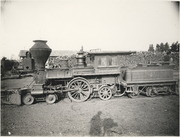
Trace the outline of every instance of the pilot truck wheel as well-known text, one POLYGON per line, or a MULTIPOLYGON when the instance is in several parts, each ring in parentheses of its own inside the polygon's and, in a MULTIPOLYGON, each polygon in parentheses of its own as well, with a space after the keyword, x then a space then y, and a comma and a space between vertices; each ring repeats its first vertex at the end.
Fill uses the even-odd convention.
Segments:
POLYGON ((112 93, 111 89, 107 86, 104 86, 100 88, 98 92, 99 96, 100 99, 104 100, 108 100, 112 97, 112 93))
POLYGON ((46 96, 46 101, 48 104, 52 104, 55 103, 56 99, 57 101, 57 96, 54 94, 50 94, 46 96))
POLYGON ((30 94, 25 94, 27 95, 23 96, 22 100, 25 105, 31 105, 34 101, 34 97, 30 94))
POLYGON ((76 78, 75 78, 69 82, 71 83, 68 84, 68 88, 70 89, 74 89, 74 91, 72 91, 68 92, 68 95, 70 99, 76 102, 81 102, 86 101, 89 97, 91 93, 91 90, 89 82, 85 79, 80 77, 76 78))

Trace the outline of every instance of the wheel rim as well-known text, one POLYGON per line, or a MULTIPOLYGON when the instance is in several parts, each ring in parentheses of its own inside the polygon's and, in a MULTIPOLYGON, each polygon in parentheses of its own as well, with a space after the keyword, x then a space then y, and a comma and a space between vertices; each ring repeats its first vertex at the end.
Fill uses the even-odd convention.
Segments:
POLYGON ((110 88, 106 86, 101 88, 100 89, 98 93, 100 98, 100 99, 105 100, 109 100, 112 96, 112 92, 110 88))
POLYGON ((51 94, 46 97, 46 102, 49 104, 51 104, 55 102, 56 100, 56 96, 53 94, 51 94))
POLYGON ((78 78, 74 80, 69 83, 68 88, 70 89, 74 89, 74 91, 68 92, 68 95, 70 99, 76 102, 81 102, 86 101, 89 97, 91 92, 90 89, 90 85, 85 79, 81 78, 78 78))
POLYGON ((33 103, 34 101, 34 97, 29 94, 27 95, 23 98, 23 102, 25 105, 29 105, 33 103))

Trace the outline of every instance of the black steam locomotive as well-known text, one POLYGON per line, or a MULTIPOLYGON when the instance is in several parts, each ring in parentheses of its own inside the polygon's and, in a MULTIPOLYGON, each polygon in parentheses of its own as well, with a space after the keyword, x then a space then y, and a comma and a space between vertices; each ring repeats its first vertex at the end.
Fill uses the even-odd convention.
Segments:
POLYGON ((45 64, 52 50, 47 46, 46 41, 40 40, 36 40, 34 46, 29 50, 34 60, 35 64, 34 80, 35 82, 31 88, 21 89, 20 94, 22 98, 22 102, 27 105, 31 104, 36 100, 41 99, 45 101, 50 104, 56 102, 63 93, 67 93, 68 97, 73 101, 77 102, 81 102, 85 101, 94 96, 98 96, 101 100, 109 100, 113 96, 122 96, 126 94, 131 97, 136 96, 140 94, 144 94, 150 97, 155 95, 162 94, 167 94, 175 92, 176 82, 173 78, 173 70, 171 67, 167 66, 150 65, 145 67, 141 66, 132 69, 126 68, 122 68, 118 65, 120 56, 119 54, 124 55, 131 54, 135 52, 104 52, 98 51, 86 53, 81 49, 77 54, 77 63, 74 67, 70 68, 66 66, 58 68, 45 69, 45 64), (87 54, 91 62, 88 65, 86 62, 86 58, 87 54))

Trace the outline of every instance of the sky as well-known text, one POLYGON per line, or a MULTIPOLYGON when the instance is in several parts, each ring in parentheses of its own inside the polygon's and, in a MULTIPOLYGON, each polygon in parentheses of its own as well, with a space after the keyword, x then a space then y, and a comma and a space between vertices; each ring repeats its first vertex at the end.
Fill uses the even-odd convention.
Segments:
POLYGON ((154 44, 154 45, 167 42, 170 44, 179 40, 179 7, 177 2, 153 0, 103 0, 23 0, 1 0, 1 44, 0 57, 17 58, 20 50, 29 50, 34 44, 33 40, 48 40, 47 45, 53 50, 74 50, 79 51, 82 45, 85 51, 94 49, 121 51, 147 51, 150 44, 154 44))

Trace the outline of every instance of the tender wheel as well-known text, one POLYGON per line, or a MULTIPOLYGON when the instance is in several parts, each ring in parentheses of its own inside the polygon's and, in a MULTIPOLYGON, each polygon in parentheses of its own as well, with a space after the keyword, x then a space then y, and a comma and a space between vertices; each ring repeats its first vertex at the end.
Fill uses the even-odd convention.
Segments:
POLYGON ((139 88, 136 86, 132 87, 131 86, 129 90, 132 91, 128 93, 127 96, 131 98, 137 98, 139 95, 139 88))
POLYGON ((74 89, 74 91, 68 92, 68 95, 70 99, 76 102, 81 102, 86 101, 89 97, 91 93, 91 90, 89 82, 85 79, 83 78, 77 77, 79 78, 76 78, 69 82, 71 83, 68 84, 68 88, 70 89, 74 89))
POLYGON ((31 105, 34 101, 34 97, 30 94, 26 94, 23 98, 22 100, 25 105, 31 105))
POLYGON ((174 93, 175 89, 174 91, 172 90, 176 88, 173 88, 173 86, 169 86, 167 90, 167 94, 170 95, 175 94, 175 91, 174 93))
POLYGON ((100 99, 104 100, 108 100, 112 97, 112 93, 111 89, 107 86, 104 86, 100 88, 98 92, 98 94, 100 98, 100 99))
POLYGON ((57 101, 57 96, 54 94, 50 94, 46 96, 46 101, 48 104, 52 104, 55 103, 56 99, 57 101))
POLYGON ((154 97, 155 95, 154 90, 153 92, 153 88, 149 87, 146 89, 146 96, 150 97, 154 97))
POLYGON ((127 96, 131 98, 139 97, 138 96, 138 94, 137 94, 133 92, 134 93, 128 93, 127 96))

